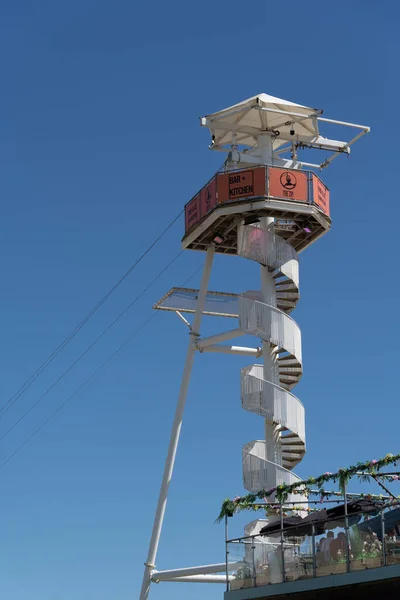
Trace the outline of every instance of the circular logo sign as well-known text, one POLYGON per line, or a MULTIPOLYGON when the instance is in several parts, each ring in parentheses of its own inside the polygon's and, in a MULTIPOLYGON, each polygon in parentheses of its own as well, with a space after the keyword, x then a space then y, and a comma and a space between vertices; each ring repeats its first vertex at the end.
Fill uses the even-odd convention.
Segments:
POLYGON ((295 188, 297 184, 297 181, 295 175, 291 172, 285 172, 281 174, 280 178, 280 182, 282 186, 286 189, 291 190, 295 188))

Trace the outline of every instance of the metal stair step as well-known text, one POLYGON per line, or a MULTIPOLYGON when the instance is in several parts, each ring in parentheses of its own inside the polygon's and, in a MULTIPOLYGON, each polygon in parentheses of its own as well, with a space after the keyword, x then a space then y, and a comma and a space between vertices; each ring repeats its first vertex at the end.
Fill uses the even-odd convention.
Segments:
POLYGON ((286 373, 287 374, 294 374, 301 373, 302 375, 303 370, 301 364, 298 363, 293 366, 289 366, 285 364, 281 365, 283 364, 278 363, 278 365, 279 373, 283 375, 286 373))
POLYGON ((271 273, 273 278, 275 279, 281 277, 286 277, 278 268, 271 273))
POLYGON ((295 460, 290 460, 292 461, 287 460, 283 460, 282 462, 282 466, 287 469, 290 470, 297 466, 296 465, 300 463, 302 459, 302 457, 295 460))
POLYGON ((298 300, 296 299, 280 297, 277 297, 276 299, 276 303, 279 308, 279 305, 290 306, 296 307, 298 300))
POLYGON ((290 454, 300 454, 304 452, 304 443, 302 444, 297 445, 299 446, 293 445, 286 445, 282 444, 282 451, 283 453, 287 452, 290 454))
POLYGON ((293 302, 286 300, 277 299, 277 306, 278 308, 282 307, 285 308, 289 308, 294 309, 296 306, 297 305, 293 302))
POLYGON ((287 391, 289 391, 289 392, 296 386, 298 382, 297 381, 293 383, 285 383, 284 381, 280 381, 280 386, 287 391))
POLYGON ((300 298, 300 294, 295 292, 291 292, 277 291, 276 294, 277 299, 297 300, 300 298))
POLYGON ((276 287, 276 291, 279 292, 289 292, 298 293, 298 290, 296 286, 292 283, 284 283, 280 284, 277 284, 276 287))
POLYGON ((301 461, 305 453, 304 451, 303 453, 290 455, 291 454, 286 455, 282 454, 282 460, 283 464, 285 462, 296 463, 296 464, 301 461))
POLYGON ((305 453, 305 448, 303 445, 303 448, 298 450, 290 451, 283 448, 282 449, 282 457, 286 460, 296 460, 300 457, 298 456, 303 456, 305 453))
POLYGON ((288 365, 300 364, 297 358, 296 358, 292 355, 285 355, 287 356, 282 356, 278 358, 279 365, 280 364, 284 364, 290 366, 288 365))
POLYGON ((285 381, 282 377, 280 380, 280 387, 288 391, 290 391, 298 384, 300 380, 300 376, 294 381, 285 381))
POLYGON ((302 373, 300 373, 295 376, 293 375, 281 375, 280 374, 279 379, 281 386, 287 385, 292 387, 296 386, 299 382, 302 376, 302 373))
POLYGON ((283 445, 291 445, 296 446, 296 447, 300 445, 304 447, 304 442, 297 433, 287 430, 287 434, 285 435, 281 435, 280 440, 283 445))
POLYGON ((284 383, 297 382, 299 378, 300 377, 293 375, 288 375, 279 373, 279 376, 280 380, 286 382, 284 383))
POLYGON ((289 451, 285 451, 282 447, 282 458, 286 460, 298 460, 299 457, 304 455, 305 453, 305 449, 303 446, 302 450, 298 451, 291 452, 289 451))

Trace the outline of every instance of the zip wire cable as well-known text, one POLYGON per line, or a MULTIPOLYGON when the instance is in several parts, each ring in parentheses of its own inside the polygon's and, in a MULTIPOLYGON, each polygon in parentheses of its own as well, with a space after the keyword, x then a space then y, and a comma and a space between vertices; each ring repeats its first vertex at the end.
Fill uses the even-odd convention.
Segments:
MULTIPOLYGON (((184 250, 181 250, 162 270, 142 291, 102 332, 85 350, 56 380, 14 423, 0 438, 0 442, 25 418, 54 387, 78 364, 81 360, 107 333, 128 311, 144 294, 168 269, 180 257, 184 250)), ((11 408, 12 404, 17 400, 16 398, 8 408, 11 408)))
MULTIPOLYGON (((128 337, 106 361, 101 364, 99 368, 92 373, 56 410, 10 455, 6 458, 0 466, 0 470, 9 462, 52 420, 64 407, 102 371, 147 325, 147 324, 159 314, 153 313, 147 320, 143 322, 141 326, 134 331, 132 335, 128 337)), ((185 286, 202 268, 201 266, 183 283, 181 287, 185 286)))
POLYGON ((183 212, 183 209, 161 233, 144 252, 129 268, 101 299, 89 312, 79 324, 75 328, 38 368, 21 386, 8 400, 0 409, 0 417, 19 399, 49 365, 86 324, 123 282, 152 249, 162 238, 181 216, 183 212))

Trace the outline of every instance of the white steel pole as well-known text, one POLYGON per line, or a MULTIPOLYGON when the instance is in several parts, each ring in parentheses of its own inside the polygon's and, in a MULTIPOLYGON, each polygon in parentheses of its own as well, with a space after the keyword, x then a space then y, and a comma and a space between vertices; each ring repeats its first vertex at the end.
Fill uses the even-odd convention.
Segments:
POLYGON ((198 343, 198 347, 200 351, 208 346, 216 344, 225 341, 244 335, 243 329, 237 328, 237 329, 231 330, 205 338, 204 338, 198 343))
POLYGON ((192 576, 171 578, 164 581, 169 582, 179 582, 186 583, 190 582, 197 583, 214 583, 223 584, 234 579, 234 576, 228 576, 228 580, 225 575, 194 575, 192 576))
POLYGON ((216 573, 220 573, 228 567, 228 571, 232 571, 235 570, 244 564, 241 562, 220 563, 193 567, 187 567, 179 569, 160 571, 154 571, 152 576, 153 580, 164 581, 173 577, 178 578, 195 575, 202 575, 216 573))
POLYGON ((151 574, 155 567, 155 563, 166 506, 169 487, 171 481, 174 465, 181 429, 186 398, 196 349, 195 343, 196 339, 199 334, 200 325, 203 313, 214 254, 214 246, 210 246, 207 251, 195 313, 184 368, 180 389, 171 435, 159 496, 145 568, 140 596, 140 600, 147 600, 151 582, 151 574))
MULTIPOLYGON (((280 439, 279 426, 266 419, 265 424, 266 454, 267 460, 277 464, 281 464, 280 439)), ((268 342, 263 342, 263 348, 264 368, 263 370, 264 380, 275 384, 279 384, 278 375, 278 367, 273 349, 268 342)), ((261 273, 261 280, 262 302, 270 306, 276 307, 276 289, 274 280, 267 267, 261 265, 260 269, 261 273)), ((261 220, 261 227, 266 231, 272 232, 274 218, 267 217, 261 220)), ((268 488, 276 487, 276 482, 272 480, 268 482, 268 488)))
POLYGON ((251 348, 238 346, 234 346, 222 345, 217 344, 215 345, 206 346, 203 350, 203 352, 207 352, 228 354, 235 355, 252 356, 257 357, 261 356, 262 352, 261 348, 251 348))
MULTIPOLYGON (((279 426, 266 419, 265 423, 266 459, 276 464, 281 464, 280 438, 279 426)), ((273 350, 269 343, 263 342, 263 355, 264 365, 263 372, 264 380, 277 384, 279 383, 278 367, 273 350)), ((268 267, 261 265, 260 269, 261 279, 262 302, 270 306, 276 307, 276 289, 274 280, 268 269, 268 267)), ((267 135, 259 136, 257 145, 262 155, 262 162, 267 165, 273 165, 273 141, 271 137, 267 135)), ((264 217, 260 223, 261 227, 267 232, 273 233, 274 221, 274 217, 264 217)), ((268 471, 268 487, 272 488, 276 486, 276 481, 271 479, 268 471)))

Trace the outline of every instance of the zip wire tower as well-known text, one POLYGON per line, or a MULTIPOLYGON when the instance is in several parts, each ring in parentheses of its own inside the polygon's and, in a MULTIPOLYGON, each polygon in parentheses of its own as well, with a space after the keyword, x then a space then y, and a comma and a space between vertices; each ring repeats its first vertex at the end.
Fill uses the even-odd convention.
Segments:
MULTIPOLYGON (((306 453, 305 408, 292 391, 302 376, 301 330, 290 315, 299 300, 299 267, 298 254, 326 233, 331 227, 329 189, 313 171, 323 169, 341 154, 350 155, 350 146, 370 129, 365 126, 324 118, 321 111, 265 94, 261 94, 201 119, 201 126, 211 130, 211 150, 228 153, 223 168, 185 205, 185 234, 182 241, 183 249, 202 251, 206 254, 200 289, 172 288, 153 308, 175 312, 189 328, 190 338, 145 569, 140 600, 147 600, 151 581, 210 582, 226 583, 225 563, 161 571, 157 570, 155 563, 178 444, 193 361, 196 353, 210 352, 245 356, 259 361, 241 369, 241 399, 243 409, 263 417, 265 425, 265 439, 247 442, 242 449, 243 483, 247 491, 254 492, 292 483, 299 479, 293 470, 306 453), (208 284, 215 253, 236 255, 260 264, 260 291, 246 291, 239 295, 208 291, 208 284), (200 336, 202 315, 236 319, 237 327, 206 338, 200 336), (329 139, 319 134, 319 126, 324 123, 359 130, 348 142, 329 139), (238 337, 249 334, 260 339, 260 345, 253 348, 230 344, 238 337), (312 150, 319 150, 323 158, 316 164, 299 159, 310 155, 312 150), (193 314, 191 324, 182 313, 193 314)), ((255 521, 246 526, 245 535, 257 534, 266 521, 255 521)))

